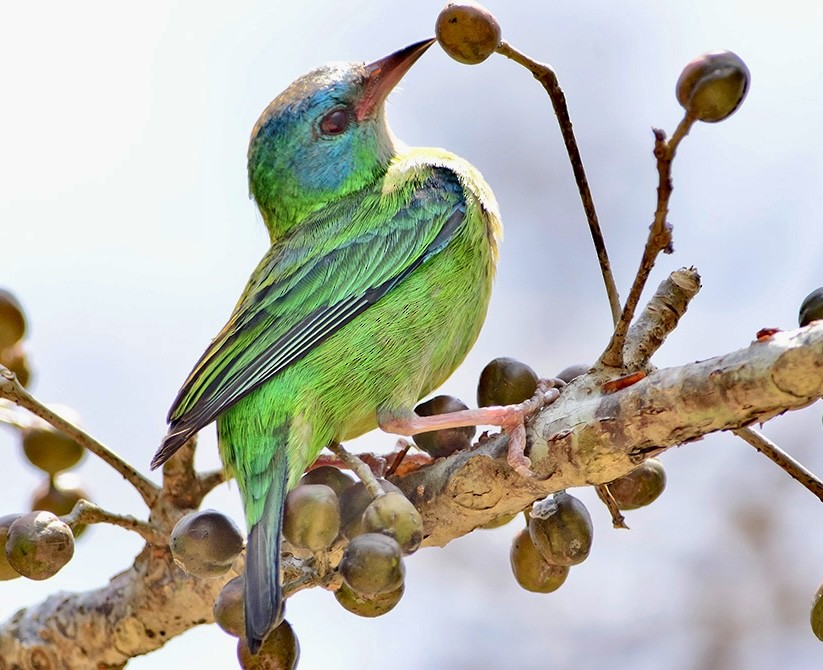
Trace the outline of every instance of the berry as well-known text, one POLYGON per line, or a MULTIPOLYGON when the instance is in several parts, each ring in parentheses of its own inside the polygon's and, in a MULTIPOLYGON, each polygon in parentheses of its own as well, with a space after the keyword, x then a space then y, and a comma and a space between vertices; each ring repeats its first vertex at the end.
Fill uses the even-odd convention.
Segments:
MULTIPOLYGON (((469 448, 476 431, 474 426, 428 431, 412 436, 413 441, 419 448, 435 458, 445 457, 456 451, 469 448)), ((441 395, 419 404, 414 410, 421 417, 443 414, 469 409, 459 398, 445 395, 441 395)))
POLYGON ((726 118, 736 111, 746 97, 750 82, 750 73, 744 61, 731 51, 715 51, 700 56, 686 65, 677 81, 676 90, 677 99, 690 116, 705 122, 717 122, 726 118))
POLYGON ((378 533, 365 533, 354 538, 346 548, 339 564, 339 570, 345 581, 353 590, 361 594, 372 595, 396 590, 402 585, 405 572, 400 546, 394 539, 378 533))
POLYGON ((823 286, 811 292, 802 302, 799 313, 799 325, 803 327, 814 321, 823 319, 823 286))
POLYGON ((387 613, 393 609, 401 599, 405 589, 403 583, 395 590, 383 593, 371 595, 362 594, 355 591, 344 582, 335 593, 335 598, 344 609, 359 616, 370 618, 380 616, 387 613))
POLYGON ((401 493, 392 492, 376 498, 366 509, 363 515, 363 530, 367 533, 374 532, 384 534, 396 540, 404 554, 409 555, 418 549, 423 538, 423 524, 421 515, 411 502, 401 493))
POLYGON ((501 41, 501 28, 494 16, 485 8, 473 2, 448 3, 437 17, 435 31, 438 43, 451 58, 465 64, 477 64, 487 59, 496 49, 501 41))
POLYGON ((245 632, 244 599, 244 576, 241 575, 227 582, 219 594, 213 606, 213 613, 216 623, 226 632, 235 637, 241 637, 245 632))
POLYGON ((659 497, 665 488, 666 482, 666 475, 663 465, 658 459, 650 458, 644 462, 637 468, 628 474, 609 483, 608 488, 619 509, 624 510, 632 510, 648 505, 659 497))
POLYGON ((240 667, 246 670, 294 670, 297 666, 300 654, 299 643, 289 623, 285 620, 269 633, 256 655, 251 654, 245 639, 241 637, 238 641, 237 648, 237 655, 240 667))
POLYGON ((34 580, 43 580, 53 576, 72 558, 74 551, 74 537, 69 526, 52 513, 44 511, 35 511, 21 516, 9 526, 5 549, 6 557, 12 568, 20 574, 34 580))
POLYGON ((557 590, 566 580, 569 570, 569 566, 552 565, 545 560, 532 541, 528 527, 518 533, 513 541, 510 553, 510 560, 512 571, 519 585, 526 590, 538 593, 547 593, 557 590))
POLYGON ((556 565, 572 566, 582 562, 590 552, 593 534, 593 527, 590 515, 584 504, 576 498, 564 492, 559 492, 535 504, 530 512, 529 531, 533 543, 547 562, 556 565))
POLYGON ((337 495, 330 487, 322 484, 301 484, 287 494, 283 524, 283 535, 291 544, 315 552, 321 551, 329 547, 338 536, 340 529, 340 514, 337 495))
POLYGON ((224 575, 241 552, 244 543, 242 535, 234 522, 223 514, 214 510, 204 510, 187 514, 179 520, 172 531, 169 544, 174 561, 187 572, 200 578, 212 578, 224 575))
POLYGON ((499 357, 488 363, 481 373, 478 384, 477 399, 479 407, 512 405, 523 402, 531 398, 537 389, 538 377, 534 370, 526 364, 508 357, 499 357))

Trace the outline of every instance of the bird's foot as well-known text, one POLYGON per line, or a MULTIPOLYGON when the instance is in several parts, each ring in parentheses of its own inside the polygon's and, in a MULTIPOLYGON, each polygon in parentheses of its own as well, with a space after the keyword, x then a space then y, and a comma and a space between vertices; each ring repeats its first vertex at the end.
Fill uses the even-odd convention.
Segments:
POLYGON ((521 403, 497 408, 505 412, 508 418, 505 422, 499 424, 509 438, 507 457, 507 462, 517 473, 526 478, 530 478, 534 476, 531 466, 531 460, 525 455, 526 441, 525 421, 544 407, 554 402, 560 395, 560 389, 566 383, 556 378, 539 379, 537 390, 531 398, 521 403))
POLYGON ((412 412, 402 414, 383 411, 378 411, 378 422, 381 429, 389 433, 409 436, 428 431, 483 425, 499 426, 509 437, 509 444, 507 460, 510 466, 525 478, 533 476, 530 459, 525 454, 526 441, 525 420, 542 408, 555 401, 559 396, 559 388, 566 384, 561 380, 551 379, 541 379, 533 397, 521 403, 504 406, 493 406, 422 417, 412 412))

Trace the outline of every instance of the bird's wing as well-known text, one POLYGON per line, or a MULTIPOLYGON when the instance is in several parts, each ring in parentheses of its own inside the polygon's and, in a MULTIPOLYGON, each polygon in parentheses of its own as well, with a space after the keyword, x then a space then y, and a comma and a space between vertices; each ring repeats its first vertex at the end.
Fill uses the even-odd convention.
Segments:
POLYGON ((465 218, 465 198, 458 177, 448 169, 432 168, 424 179, 418 179, 412 188, 398 188, 391 192, 360 192, 324 207, 292 233, 277 242, 258 265, 232 315, 191 372, 168 413, 169 431, 152 462, 152 468, 161 465, 191 436, 253 390, 310 352, 391 290, 427 260, 444 248, 458 231, 465 218))

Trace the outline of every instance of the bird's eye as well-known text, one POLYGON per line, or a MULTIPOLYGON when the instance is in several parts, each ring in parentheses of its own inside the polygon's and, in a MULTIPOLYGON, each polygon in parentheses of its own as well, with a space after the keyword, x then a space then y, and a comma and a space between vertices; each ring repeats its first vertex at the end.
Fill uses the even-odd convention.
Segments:
POLYGON ((348 128, 351 118, 350 111, 345 108, 338 108, 331 111, 321 118, 319 125, 320 130, 324 135, 331 136, 337 135, 342 133, 348 128))

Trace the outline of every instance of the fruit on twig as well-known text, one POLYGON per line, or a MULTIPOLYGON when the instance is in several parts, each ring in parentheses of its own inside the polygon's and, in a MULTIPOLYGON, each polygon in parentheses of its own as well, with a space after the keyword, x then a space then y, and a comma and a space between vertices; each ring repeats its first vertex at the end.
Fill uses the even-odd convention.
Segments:
MULTIPOLYGON (((469 448, 476 431, 474 426, 429 431, 417 434, 411 437, 419 448, 435 458, 445 457, 456 451, 469 448)), ((415 413, 422 417, 431 416, 465 410, 469 407, 456 397, 445 395, 440 395, 418 405, 415 409, 415 413)))
MULTIPOLYGON (((347 538, 351 539, 363 533, 362 517, 366 509, 372 502, 373 498, 361 481, 357 482, 348 488, 340 495, 339 500, 341 519, 341 529, 347 538)), ((385 479, 377 479, 384 492, 393 492, 402 493, 398 487, 385 479)))
POLYGON ((25 351, 21 342, 17 342, 9 347, 0 350, 0 364, 6 367, 15 374, 20 384, 26 388, 31 380, 31 373, 25 351))
POLYGON ((485 8, 474 2, 448 3, 437 17, 435 29, 437 41, 449 56, 461 63, 468 64, 477 64, 487 59, 496 49, 501 41, 501 28, 494 16, 485 8))
POLYGON ((340 531, 340 513, 337 495, 330 487, 323 484, 301 484, 287 494, 283 524, 283 535, 293 545, 316 552, 326 549, 334 542, 340 531))
POLYGON ((587 364, 574 364, 565 368, 556 375, 557 378, 567 383, 571 382, 574 379, 587 373, 591 366, 587 364))
POLYGON ((9 527, 5 547, 6 558, 13 569, 25 577, 35 580, 43 580, 53 576, 72 558, 74 551, 74 537, 69 526, 52 513, 44 511, 36 511, 19 516, 9 527))
POLYGON ((213 578, 221 576, 227 572, 243 548, 243 537, 235 523, 225 515, 215 510, 204 510, 187 514, 179 520, 172 531, 169 544, 174 561, 187 572, 200 578, 213 578))
POLYGON ((404 586, 403 582, 397 589, 388 592, 370 595, 359 593, 353 590, 347 583, 343 582, 335 594, 336 601, 346 610, 362 617, 373 618, 387 613, 393 609, 401 599, 404 592, 404 586))
POLYGON ((532 541, 528 528, 523 528, 513 540, 510 552, 510 560, 512 571, 519 585, 526 590, 539 593, 547 593, 557 590, 565 581, 569 572, 569 567, 564 565, 552 565, 545 560, 532 541))
POLYGON ((498 517, 480 526, 480 528, 489 530, 498 528, 503 526, 511 522, 519 513, 515 513, 513 514, 505 514, 498 517))
POLYGON ((411 502, 401 493, 392 492, 379 497, 372 501, 363 514, 363 530, 368 533, 372 532, 384 534, 396 540, 400 546, 403 553, 407 555, 413 553, 418 549, 423 538, 423 523, 421 515, 411 502))
POLYGON ((502 406, 520 403, 529 399, 536 393, 538 382, 538 377, 534 370, 528 365, 515 359, 507 357, 499 357, 488 363, 481 373, 478 384, 477 397, 478 407, 485 407, 498 405, 502 406))
POLYGON ((744 61, 732 51, 716 51, 700 55, 685 66, 676 84, 677 99, 689 115, 698 120, 706 122, 717 122, 726 118, 736 111, 745 99, 750 83, 750 73, 744 61))
POLYGON ((218 595, 213 606, 213 613, 216 623, 226 632, 235 637, 241 637, 245 631, 244 600, 244 576, 242 575, 228 581, 218 595))
POLYGON ((535 546, 547 562, 552 564, 569 566, 579 564, 588 557, 591 548, 593 536, 593 527, 590 515, 584 504, 578 499, 564 492, 558 492, 534 504, 530 513, 529 532, 535 546))
POLYGON ((12 293, 4 289, 0 289, 0 349, 4 349, 9 347, 21 340, 25 333, 26 329, 26 321, 22 307, 19 302, 12 293))
POLYGON ((802 302, 799 313, 799 325, 803 327, 816 320, 823 320, 823 286, 811 292, 802 302))
POLYGON ((665 470, 661 462, 655 458, 649 458, 638 467, 627 475, 608 483, 608 488, 619 509, 624 510, 632 510, 648 505, 659 497, 665 488, 666 482, 665 470))
POLYGON ((346 583, 358 593, 371 595, 393 591, 401 586, 405 572, 400 545, 392 538, 378 533, 365 533, 354 538, 346 548, 339 564, 339 570, 346 583))
POLYGON ((323 484, 331 488, 337 496, 340 496, 344 490, 353 484, 353 479, 344 473, 339 468, 332 466, 320 466, 309 471, 300 479, 300 484, 323 484))
POLYGON ((823 584, 821 584, 814 596, 812 603, 810 618, 811 627, 814 633, 819 640, 823 641, 823 584))
MULTIPOLYGON (((32 496, 31 507, 33 511, 42 510, 51 512, 58 516, 68 515, 79 500, 84 499, 88 500, 89 496, 79 485, 77 477, 70 474, 61 474, 50 477, 37 488, 32 496)), ((71 529, 76 540, 88 527, 84 524, 75 524, 71 529)))
MULTIPOLYGON (((22 448, 27 459, 36 467, 51 475, 73 467, 81 460, 85 452, 84 448, 70 437, 59 431, 41 419, 34 417, 31 424, 21 430, 22 448)), ((79 417, 74 411, 67 407, 52 405, 50 408, 62 417, 75 425, 79 425, 79 417)))
POLYGON ((238 641, 237 650, 237 655, 240 667, 246 670, 292 670, 297 667, 300 654, 299 643, 290 624, 285 620, 269 633, 256 655, 251 654, 245 639, 241 637, 238 641))
POLYGON ((14 569, 9 563, 5 551, 5 547, 8 536, 8 530, 12 523, 22 516, 22 512, 15 514, 11 514, 0 517, 0 581, 5 581, 21 577, 21 574, 14 569))

